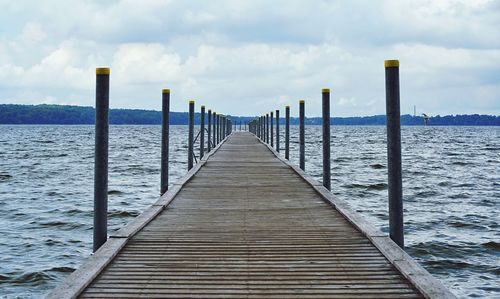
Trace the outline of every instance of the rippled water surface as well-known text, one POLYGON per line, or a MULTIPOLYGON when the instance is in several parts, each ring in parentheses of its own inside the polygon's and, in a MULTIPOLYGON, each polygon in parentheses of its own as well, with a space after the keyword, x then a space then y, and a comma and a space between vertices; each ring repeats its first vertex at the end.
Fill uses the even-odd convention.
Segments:
MULTIPOLYGON (((489 127, 404 127, 402 130, 406 250, 460 297, 500 297, 500 247, 499 243, 500 173, 500 128, 489 127)), ((93 173, 93 126, 0 126, 0 296, 10 298, 40 298, 82 263, 91 252, 92 243, 93 173)), ((332 189, 335 196, 348 201, 351 206, 384 231, 388 232, 385 127, 334 127, 332 131, 332 189)), ((113 231, 125 225, 158 198, 159 189, 160 126, 110 126, 109 214, 109 230, 113 231)), ((171 130, 170 183, 186 173, 187 148, 186 143, 187 127, 174 125, 171 130)), ((306 127, 306 172, 321 179, 321 127, 306 127)), ((297 127, 292 127, 291 160, 298 164, 297 127)))

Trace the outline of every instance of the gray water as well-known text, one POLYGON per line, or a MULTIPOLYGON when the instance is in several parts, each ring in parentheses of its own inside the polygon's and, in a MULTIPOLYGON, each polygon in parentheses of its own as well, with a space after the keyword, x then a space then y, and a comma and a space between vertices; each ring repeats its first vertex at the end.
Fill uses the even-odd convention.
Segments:
MULTIPOLYGON (((500 297, 499 199, 500 195, 500 129, 493 127, 404 127, 402 131, 403 153, 406 251, 460 297, 500 297)), ((93 126, 0 126, 0 296, 7 298, 41 298, 75 269, 92 253, 93 170, 93 126)), ((388 232, 385 127, 344 127, 332 126, 332 188, 334 195, 344 200, 384 232, 388 232)), ((109 230, 114 231, 129 222, 157 199, 159 191, 160 126, 110 126, 109 216, 109 230)), ((183 126, 171 126, 170 182, 172 183, 186 173, 187 128, 183 126)), ((306 128, 306 172, 317 178, 321 179, 321 127, 311 126, 306 128)), ((291 161, 298 164, 297 127, 292 127, 291 161)))

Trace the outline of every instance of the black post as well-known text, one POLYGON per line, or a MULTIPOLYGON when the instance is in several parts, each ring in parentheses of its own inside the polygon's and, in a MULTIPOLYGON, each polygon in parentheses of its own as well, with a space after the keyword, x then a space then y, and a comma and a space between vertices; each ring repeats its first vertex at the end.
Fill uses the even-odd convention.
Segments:
POLYGON ((286 106, 285 109, 285 159, 289 160, 289 152, 290 134, 290 106, 286 106))
POLYGON ((205 106, 202 105, 201 107, 200 122, 200 159, 204 156, 204 152, 205 146, 204 141, 205 143, 205 106))
POLYGON ((213 125, 212 123, 213 128, 212 139, 214 148, 216 145, 216 112, 214 111, 212 116, 213 120, 213 125))
POLYGON ((208 126, 207 141, 207 151, 210 152, 211 150, 211 136, 212 118, 211 109, 208 109, 208 121, 207 128, 208 126))
POLYGON ((299 162, 300 160, 299 165, 301 169, 305 171, 305 101, 300 99, 299 104, 299 162))
POLYGON ((273 125, 274 119, 273 113, 271 110, 270 115, 270 144, 272 148, 274 145, 274 138, 273 134, 274 130, 274 123, 273 125))
POLYGON ((220 114, 217 114, 217 118, 216 116, 217 122, 217 126, 216 130, 217 134, 216 140, 216 144, 219 144, 220 140, 220 114))
POLYGON ((276 151, 279 152, 280 152, 280 130, 279 123, 280 119, 279 114, 279 110, 274 111, 276 112, 276 151))
POLYGON ((390 238, 398 245, 404 249, 403 197, 402 184, 401 138, 400 125, 400 100, 399 77, 399 60, 385 60, 386 99, 387 131, 388 178, 389 212, 389 220, 390 238))
POLYGON ((192 169, 193 165, 194 146, 193 142, 194 142, 194 109, 195 102, 193 101, 189 101, 189 120, 188 125, 189 129, 188 138, 188 171, 192 169))
POLYGON ((162 122, 161 157, 161 177, 160 194, 163 195, 168 189, 169 162, 169 119, 170 93, 170 89, 162 89, 162 122))
POLYGON ((107 219, 108 197, 108 155, 109 133, 109 88, 110 68, 96 68, 96 92, 95 137, 95 158, 94 181, 94 219, 93 242, 93 252, 96 252, 107 240, 107 219))
POLYGON ((224 116, 222 116, 222 139, 221 137, 222 141, 226 136, 226 117, 224 116))
POLYGON ((266 143, 269 144, 269 137, 270 133, 269 128, 269 114, 266 114, 265 119, 266 117, 266 143))
POLYGON ((330 143, 330 89, 322 89, 322 117, 323 153, 323 186, 329 190, 331 190, 331 163, 330 156, 331 152, 330 143))
POLYGON ((260 119, 260 129, 259 127, 260 133, 260 139, 263 141, 265 141, 264 132, 264 117, 262 116, 258 119, 260 119))
POLYGON ((257 118, 256 121, 257 122, 256 125, 256 134, 259 139, 260 137, 260 118, 257 118))

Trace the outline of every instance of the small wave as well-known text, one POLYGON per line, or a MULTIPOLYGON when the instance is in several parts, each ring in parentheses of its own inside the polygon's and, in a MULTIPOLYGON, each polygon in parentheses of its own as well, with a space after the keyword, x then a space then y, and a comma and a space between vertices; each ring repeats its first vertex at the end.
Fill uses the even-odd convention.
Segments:
POLYGON ((3 173, 0 173, 0 182, 9 180, 13 177, 11 175, 3 173))
POLYGON ((57 221, 50 221, 48 222, 40 223, 39 225, 43 227, 59 227, 64 226, 68 224, 67 222, 57 221))
POLYGON ((12 278, 8 280, 11 283, 16 284, 26 284, 39 285, 44 283, 47 281, 52 280, 52 277, 43 271, 39 271, 37 272, 33 272, 25 273, 19 276, 15 277, 12 278))
POLYGON ((453 199, 466 199, 471 197, 469 194, 465 193, 460 193, 458 194, 453 194, 448 196, 448 198, 453 199))
POLYGON ((135 217, 139 215, 139 213, 134 211, 114 211, 109 213, 109 217, 119 217, 117 218, 126 217, 135 217))
POLYGON ((472 164, 468 162, 458 161, 456 161, 451 163, 452 165, 465 166, 472 164))
POLYGON ((381 164, 375 163, 377 164, 371 164, 370 167, 374 169, 381 169, 385 168, 385 166, 381 164))
POLYGON ((83 212, 82 210, 78 209, 72 209, 65 212, 65 213, 71 216, 79 214, 83 212))
POLYGON ((458 184, 452 186, 454 187, 475 187, 475 184, 469 183, 461 183, 463 184, 458 184))
POLYGON ((125 192, 118 190, 109 190, 108 193, 108 195, 118 195, 125 194, 125 192))
POLYGON ((44 244, 48 246, 52 246, 56 245, 61 244, 61 242, 56 240, 50 239, 45 240, 44 244))
POLYGON ((439 183, 438 182, 438 186, 443 187, 450 186, 450 182, 446 181, 444 181, 439 183))
POLYGON ((419 192, 415 194, 416 197, 425 198, 436 196, 438 195, 438 192, 434 191, 421 191, 423 192, 419 192))
POLYGON ((76 270, 75 269, 70 267, 54 267, 48 270, 48 271, 64 273, 71 273, 76 270))
POLYGON ((368 190, 383 190, 387 189, 387 184, 385 183, 367 184, 359 184, 353 183, 355 184, 350 184, 343 186, 350 189, 356 189, 360 188, 368 190))
POLYGON ((480 244, 484 247, 488 249, 497 250, 495 251, 500 251, 500 243, 494 242, 495 241, 491 241, 486 243, 480 244))
POLYGON ((453 227, 460 228, 465 228, 472 229, 481 230, 485 229, 485 227, 481 225, 473 223, 466 221, 448 221, 448 224, 453 227))
POLYGON ((33 142, 38 143, 48 144, 55 143, 55 141, 49 140, 36 140, 33 142))

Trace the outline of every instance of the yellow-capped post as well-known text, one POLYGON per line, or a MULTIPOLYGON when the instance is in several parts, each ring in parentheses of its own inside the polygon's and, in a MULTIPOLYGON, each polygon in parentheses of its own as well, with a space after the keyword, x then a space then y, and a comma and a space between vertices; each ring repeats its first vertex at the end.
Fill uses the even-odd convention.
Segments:
POLYGON ((305 171, 305 101, 300 99, 299 104, 299 165, 302 170, 305 171))
POLYGON ((290 135, 290 106, 285 106, 285 159, 289 160, 289 153, 290 135))
POLYGON ((188 171, 192 169, 193 167, 194 146, 194 119, 195 101, 190 99, 189 104, 189 110, 188 133, 188 171))
POLYGON ((170 89, 162 89, 162 126, 161 149, 161 171, 160 194, 162 195, 168 190, 168 186, 169 166, 169 123, 170 101, 170 89))
POLYGON ((388 171, 388 186, 389 208, 389 224, 390 238, 399 246, 404 249, 403 207, 402 175, 401 154, 401 141, 400 118, 400 99, 399 76, 399 60, 386 60, 384 64, 385 68, 386 107, 387 139, 388 171))
POLYGON ((108 155, 109 133, 109 85, 110 69, 106 67, 96 68, 96 92, 95 115, 95 157, 94 180, 94 215, 93 238, 93 252, 96 252, 107 240, 107 221, 108 199, 108 155))
POLYGON ((207 116, 207 152, 210 152, 211 150, 211 136, 212 118, 212 113, 211 109, 208 109, 207 116))
POLYGON ((322 91, 322 132, 323 162, 323 186, 329 190, 331 190, 331 163, 330 156, 331 152, 330 137, 330 89, 324 88, 322 91))
POLYGON ((200 161, 203 156, 204 156, 205 144, 204 145, 205 137, 205 106, 203 105, 201 106, 200 117, 200 161))
POLYGON ((274 145, 274 133, 273 135, 274 129, 274 112, 272 111, 269 113, 270 117, 270 144, 272 148, 274 145))

